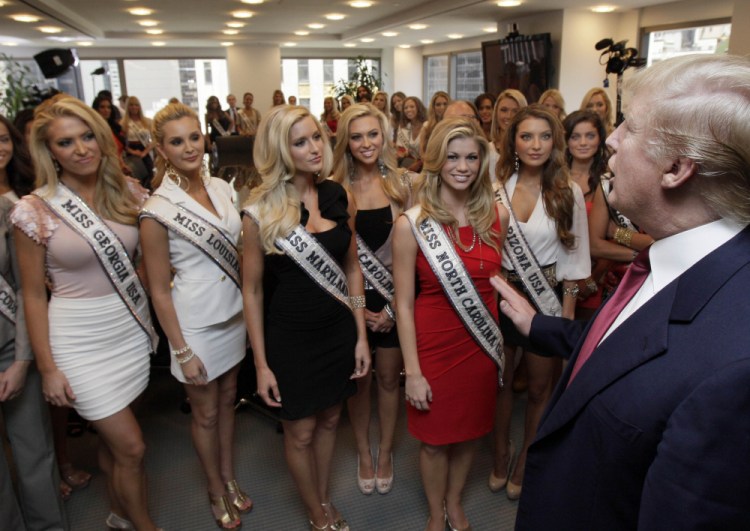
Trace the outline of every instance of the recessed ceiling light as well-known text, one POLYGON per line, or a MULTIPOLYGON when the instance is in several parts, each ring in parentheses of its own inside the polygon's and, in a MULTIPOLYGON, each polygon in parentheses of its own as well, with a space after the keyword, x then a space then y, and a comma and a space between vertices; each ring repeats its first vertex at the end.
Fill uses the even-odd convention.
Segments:
POLYGON ((413 30, 422 30, 427 28, 428 27, 426 24, 416 23, 414 24, 410 24, 408 27, 413 30))
POLYGON ((399 48, 407 49, 411 48, 411 45, 407 44, 402 44, 398 46, 400 47, 399 48))
POLYGON ((232 42, 224 41, 226 42, 221 42, 221 46, 228 47, 232 46, 235 44, 232 42))
POLYGON ((349 6, 356 8, 367 8, 372 6, 373 2, 364 0, 356 0, 354 1, 349 2, 349 6))
POLYGON ((297 43, 295 42, 285 42, 283 45, 283 46, 288 47, 293 47, 297 46, 297 43))
POLYGON ((516 7, 522 4, 521 0, 501 0, 497 2, 497 6, 502 7, 516 7))
POLYGON ((307 27, 311 29, 321 29, 325 27, 325 25, 320 23, 309 23, 311 24, 307 24, 307 27))
POLYGON ((19 22, 32 23, 37 22, 41 20, 41 18, 37 16, 29 14, 25 14, 21 13, 23 14, 10 15, 9 19, 10 18, 14 20, 19 22))
POLYGON ((79 46, 86 47, 91 46, 93 45, 93 41, 78 41, 75 43, 79 46))
POLYGON ((376 39, 367 37, 365 38, 361 38, 360 41, 364 43, 369 43, 374 42, 374 40, 376 39))
POLYGON ((163 34, 163 30, 161 29, 149 29, 145 31, 148 34, 155 35, 159 35, 163 34))
POLYGON ((388 31, 384 32, 383 32, 380 34, 386 37, 394 37, 398 35, 398 33, 397 32, 388 31))
POLYGON ((147 16, 151 15, 154 11, 152 9, 141 7, 137 7, 133 8, 129 8, 127 11, 131 14, 137 16, 147 16))
POLYGON ((448 34, 447 37, 451 39, 462 39, 464 36, 462 34, 458 34, 452 33, 453 34, 448 34))
POLYGON ((62 32, 63 30, 62 28, 54 26, 42 26, 37 28, 40 31, 44 33, 50 34, 54 34, 62 32))
POLYGON ((237 21, 231 21, 226 23, 226 27, 227 26, 231 28, 242 28, 246 26, 246 23, 237 21))
POLYGON ((159 25, 158 21, 152 20, 140 20, 142 21, 138 21, 138 24, 145 27, 153 27, 159 25))
POLYGON ((593 7, 590 10, 596 13, 607 13, 612 12, 615 10, 615 6, 605 5, 601 5, 593 7))
POLYGON ((494 26, 487 26, 482 28, 483 31, 487 33, 496 33, 497 31, 497 25, 492 25, 494 26))
POLYGON ((263 3, 265 1, 263 0, 241 0, 242 3, 254 5, 258 5, 263 3))
POLYGON ((227 35, 236 35, 240 32, 238 30, 232 29, 225 29, 221 32, 227 35))
POLYGON ((251 18, 254 14, 253 12, 245 10, 239 10, 231 12, 231 15, 236 18, 251 18))
POLYGON ((423 44, 433 44, 434 42, 434 40, 428 39, 424 39, 419 41, 423 44))
POLYGON ((310 32, 305 30, 299 30, 294 32, 294 34, 298 36, 306 36, 310 34, 310 32))
POLYGON ((341 20, 345 18, 345 14, 335 13, 329 13, 331 14, 326 14, 324 17, 329 20, 336 21, 341 20))
POLYGON ((351 48, 356 47, 356 43, 346 43, 345 42, 344 47, 351 48))
POLYGON ((18 46, 18 43, 14 42, 2 42, 1 45, 11 47, 18 46))
POLYGON ((166 44, 166 43, 162 41, 154 41, 150 44, 152 44, 152 46, 158 46, 156 47, 165 46, 166 44))

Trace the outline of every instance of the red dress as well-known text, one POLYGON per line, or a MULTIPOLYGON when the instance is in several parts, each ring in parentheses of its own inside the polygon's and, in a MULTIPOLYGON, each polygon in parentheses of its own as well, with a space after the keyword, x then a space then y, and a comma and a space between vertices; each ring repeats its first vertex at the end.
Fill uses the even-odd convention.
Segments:
MULTIPOLYGON (((420 289, 414 308, 417 345, 420 367, 431 388, 433 396, 429 411, 420 411, 407 403, 408 429, 415 438, 430 445, 444 445, 476 439, 492 430, 498 384, 498 370, 495 364, 470 335, 456 313, 422 252, 418 250, 416 262, 417 277, 420 289)), ((494 289, 490 286, 489 277, 500 270, 501 258, 499 253, 485 244, 480 247, 478 242, 469 253, 455 247, 482 298, 496 321, 498 316, 494 289)), ((459 229, 463 246, 472 241, 473 229, 467 226, 459 229)), ((499 231, 499 220, 494 228, 499 231)))

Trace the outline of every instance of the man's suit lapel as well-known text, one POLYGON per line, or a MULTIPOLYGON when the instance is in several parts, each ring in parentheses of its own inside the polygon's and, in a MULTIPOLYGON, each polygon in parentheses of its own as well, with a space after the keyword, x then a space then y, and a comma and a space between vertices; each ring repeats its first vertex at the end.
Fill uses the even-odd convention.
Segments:
POLYGON ((611 334, 596 350, 567 389, 571 371, 588 328, 582 336, 541 421, 537 439, 541 439, 569 422, 593 397, 622 376, 666 351, 668 347, 668 328, 672 322, 689 322, 697 315, 721 286, 740 268, 750 262, 750 226, 734 238, 700 261, 658 293, 611 334))
POLYGON ((567 383, 578 352, 570 361, 556 391, 558 400, 548 411, 539 430, 538 439, 559 428, 573 418, 594 396, 613 382, 642 364, 664 352, 668 345, 668 321, 675 295, 676 287, 673 283, 658 294, 606 338, 585 364, 567 389, 567 383))

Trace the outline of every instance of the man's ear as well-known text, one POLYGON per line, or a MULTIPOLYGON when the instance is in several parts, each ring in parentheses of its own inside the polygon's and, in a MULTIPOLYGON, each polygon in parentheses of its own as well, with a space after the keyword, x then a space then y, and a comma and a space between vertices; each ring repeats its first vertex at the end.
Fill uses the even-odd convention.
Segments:
POLYGON ((666 169, 664 174, 662 175, 661 186, 667 189, 674 189, 686 184, 691 177, 697 173, 698 167, 694 160, 684 157, 680 157, 675 160, 670 168, 666 169))

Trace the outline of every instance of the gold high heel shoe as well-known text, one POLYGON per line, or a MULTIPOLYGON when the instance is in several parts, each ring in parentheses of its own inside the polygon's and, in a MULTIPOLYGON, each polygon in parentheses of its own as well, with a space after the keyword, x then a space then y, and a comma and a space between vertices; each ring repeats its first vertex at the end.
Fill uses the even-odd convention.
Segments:
POLYGON ((253 502, 239 486, 234 479, 225 484, 228 499, 238 513, 242 514, 249 513, 253 508, 253 502))
POLYGON ((217 526, 221 529, 238 529, 241 527, 242 523, 234 507, 229 501, 226 495, 215 497, 209 493, 209 499, 217 526), (221 514, 217 517, 213 509, 218 509, 221 514))
POLYGON ((337 519, 337 515, 338 512, 329 500, 329 502, 320 503, 324 511, 329 518, 330 519, 335 521, 328 526, 331 530, 336 531, 350 531, 349 529, 348 522, 339 514, 337 519))

